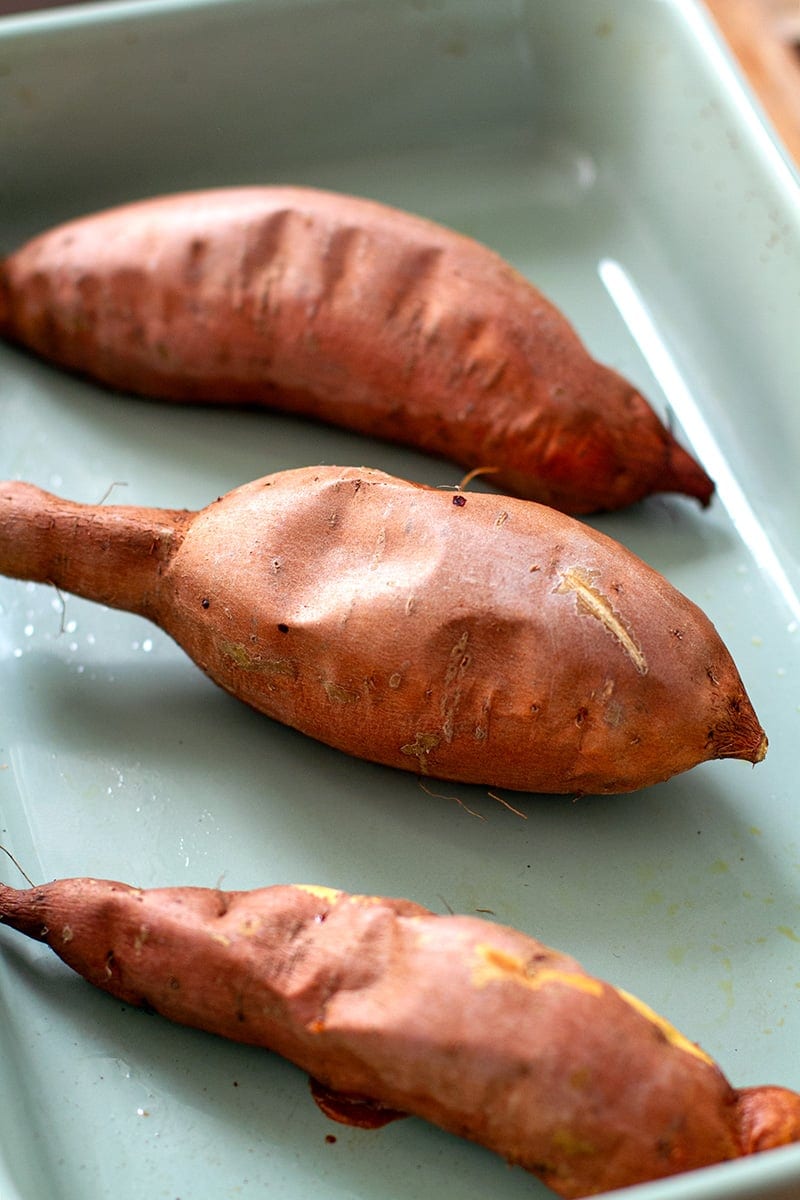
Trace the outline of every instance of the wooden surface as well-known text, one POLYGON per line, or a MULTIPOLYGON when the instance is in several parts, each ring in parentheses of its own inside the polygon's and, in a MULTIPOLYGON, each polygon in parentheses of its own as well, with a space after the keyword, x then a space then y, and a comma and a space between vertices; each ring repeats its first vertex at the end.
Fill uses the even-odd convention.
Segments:
POLYGON ((706 5, 739 62, 769 119, 795 162, 800 166, 800 0, 705 0, 706 5))

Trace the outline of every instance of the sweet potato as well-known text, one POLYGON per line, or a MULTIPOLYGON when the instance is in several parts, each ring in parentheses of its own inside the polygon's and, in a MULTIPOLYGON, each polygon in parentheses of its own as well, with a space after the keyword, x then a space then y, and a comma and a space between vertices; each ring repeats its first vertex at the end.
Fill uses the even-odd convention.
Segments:
POLYGON ((562 1197, 581 1197, 685 1171, 800 1140, 800 1096, 777 1086, 735 1091, 710 1057, 639 1000, 586 973, 576 961, 515 930, 472 916, 437 916, 412 902, 346 893, 319 886, 275 886, 244 893, 192 887, 146 890, 92 878, 63 880, 19 891, 0 885, 0 921, 50 946, 74 971, 127 1004, 144 1005, 174 1021, 278 1052, 330 1088, 420 1116, 456 1134, 475 1140, 538 1175, 562 1197))
POLYGON ((654 783, 711 758, 761 760, 767 743, 732 659, 709 620, 660 575, 617 543, 568 516, 532 502, 429 488, 366 469, 321 467, 282 472, 240 487, 196 513, 68 502, 25 483, 0 483, 0 573, 55 584, 63 590, 146 616, 166 630, 216 682, 255 708, 350 754, 433 776, 531 791, 563 793, 626 792, 654 783))
POLYGON ((564 316, 500 257, 474 241, 426 220, 362 199, 297 187, 249 187, 196 192, 142 201, 76 220, 39 236, 0 263, 0 332, 53 361, 116 389, 174 400, 262 404, 314 417, 449 458, 468 469, 492 469, 487 479, 501 490, 576 513, 618 508, 657 491, 678 491, 708 502, 714 485, 629 382, 593 360, 564 316))

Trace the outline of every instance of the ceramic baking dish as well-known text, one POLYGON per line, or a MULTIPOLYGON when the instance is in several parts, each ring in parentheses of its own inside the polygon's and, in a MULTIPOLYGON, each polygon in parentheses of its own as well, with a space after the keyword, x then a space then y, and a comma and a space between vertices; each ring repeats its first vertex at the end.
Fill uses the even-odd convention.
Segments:
MULTIPOLYGON (((437 910, 480 911, 571 952, 595 972, 639 995, 715 1056, 736 1086, 774 1082, 800 1089, 800 562, 798 381, 800 377, 798 181, 697 4, 673 0, 149 0, 81 6, 0 21, 0 252, 55 221, 119 201, 174 189, 241 182, 299 182, 363 194, 431 216, 490 243, 539 284, 570 316, 596 355, 633 377, 718 481, 711 509, 663 496, 594 523, 633 548, 706 609, 732 651, 772 744, 760 767, 716 762, 640 794, 617 798, 514 797, 515 813, 478 788, 421 787, 417 778, 351 760, 252 713, 213 687, 167 638, 141 620, 35 587, 0 579, 0 838, 36 880, 87 873, 147 885, 192 883, 240 888, 290 880, 410 897, 437 910)), ((409 1118, 372 1132, 332 1124, 313 1104, 305 1075, 275 1057, 171 1026, 95 992, 38 948, 0 930, 0 1194, 4 1200, 264 1200, 545 1198, 540 1183, 484 1151, 409 1118)), ((291 465, 363 463, 446 487, 459 481, 459 470, 415 453, 276 414, 176 408, 107 393, 0 346, 0 478, 22 477, 75 499, 100 500, 113 485, 118 501, 196 508, 236 484, 291 465)), ((786 1200, 800 1196, 800 1148, 630 1190, 630 1200, 786 1200)), ((9 861, 1 878, 22 883, 9 861)))

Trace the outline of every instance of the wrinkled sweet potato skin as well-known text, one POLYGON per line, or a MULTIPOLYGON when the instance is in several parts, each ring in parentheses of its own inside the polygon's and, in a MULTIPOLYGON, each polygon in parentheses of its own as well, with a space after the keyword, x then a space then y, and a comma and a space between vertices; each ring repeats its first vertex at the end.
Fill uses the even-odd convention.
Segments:
POLYGON ((618 374, 593 360, 564 316, 518 272, 488 249, 433 222, 363 199, 306 188, 222 188, 143 201, 77 220, 41 235, 0 263, 0 332, 56 363, 117 389, 175 400, 261 404, 311 416, 448 458, 467 469, 492 468, 488 479, 499 489, 576 513, 623 507, 654 491, 681 491, 708 503, 714 486, 696 462, 682 449, 636 389, 618 374))
POLYGON ((193 888, 141 890, 110 881, 74 878, 19 892, 0 886, 0 919, 32 937, 46 941, 80 975, 129 1004, 146 1006, 172 1020, 279 1052, 331 1088, 421 1116, 456 1134, 475 1140, 538 1175, 562 1197, 582 1197, 735 1158, 750 1150, 800 1139, 800 1096, 779 1088, 735 1090, 708 1056, 635 998, 590 975, 574 960, 511 928, 469 916, 438 916, 409 901, 352 895, 317 886, 277 886, 246 893, 193 888), (760 1126, 760 1144, 751 1146, 753 1126, 760 1126), (745 1132, 740 1131, 742 1100, 746 1107, 745 1132))
POLYGON ((282 472, 240 487, 194 514, 72 504, 18 482, 0 485, 0 572, 54 582, 62 589, 142 613, 163 627, 217 683, 253 707, 349 754, 425 775, 528 791, 579 794, 629 791, 656 783, 710 758, 735 757, 758 762, 767 744, 730 654, 705 615, 661 576, 616 542, 568 517, 528 501, 427 488, 366 469, 321 467, 282 472))

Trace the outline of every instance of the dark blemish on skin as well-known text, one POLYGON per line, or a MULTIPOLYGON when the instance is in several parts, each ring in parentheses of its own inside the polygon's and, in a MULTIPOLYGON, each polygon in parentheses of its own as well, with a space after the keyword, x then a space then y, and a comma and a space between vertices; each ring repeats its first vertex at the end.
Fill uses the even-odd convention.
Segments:
POLYGON ((453 504, 458 507, 464 507, 467 501, 465 496, 459 494, 454 496, 453 497, 453 504))
POLYGON ((356 1095, 338 1092, 329 1088, 314 1078, 309 1078, 311 1094, 321 1111, 328 1117, 344 1125, 369 1130, 374 1130, 409 1115, 405 1112, 386 1107, 378 1102, 356 1095))
POLYGON ((289 630, 288 624, 283 623, 279 623, 277 626, 278 631, 283 634, 287 634, 289 630))
POLYGON ((201 604, 204 609, 208 609, 210 606, 210 599, 206 597, 202 599, 201 604))

